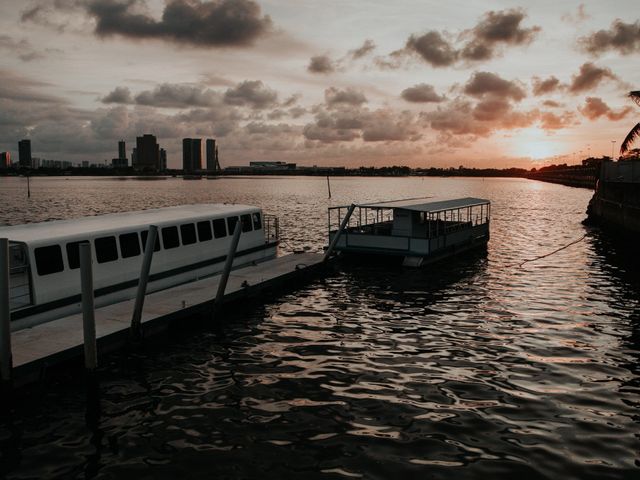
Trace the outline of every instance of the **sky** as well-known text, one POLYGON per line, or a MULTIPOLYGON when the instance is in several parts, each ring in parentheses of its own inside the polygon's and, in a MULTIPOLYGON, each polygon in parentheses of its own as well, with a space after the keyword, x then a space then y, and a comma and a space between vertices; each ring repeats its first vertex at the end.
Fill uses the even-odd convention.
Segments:
POLYGON ((0 151, 10 151, 16 160, 18 140, 31 138, 33 157, 101 163, 117 156, 117 140, 125 139, 129 156, 137 135, 152 133, 167 151, 169 168, 180 168, 182 138, 217 138, 222 166, 246 165, 251 161, 285 161, 299 164, 346 167, 404 165, 415 167, 532 167, 555 163, 575 164, 587 156, 611 155, 640 117, 640 107, 627 98, 628 91, 640 89, 640 16, 636 1, 524 1, 331 0, 1 0, 0 5, 0 151))

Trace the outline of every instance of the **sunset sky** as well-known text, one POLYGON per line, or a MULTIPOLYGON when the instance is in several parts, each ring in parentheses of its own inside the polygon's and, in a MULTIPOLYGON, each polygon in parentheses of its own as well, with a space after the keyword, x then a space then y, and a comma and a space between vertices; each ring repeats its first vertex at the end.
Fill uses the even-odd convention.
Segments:
POLYGON ((17 140, 31 137, 33 156, 49 159, 100 162, 117 156, 117 140, 126 139, 128 156, 136 136, 151 132, 168 151, 169 167, 181 167, 181 139, 185 137, 217 138, 222 166, 243 165, 252 160, 290 161, 303 165, 380 166, 398 164, 413 166, 516 166, 528 168, 549 163, 576 163, 588 155, 611 155, 613 140, 617 149, 630 127, 640 120, 640 109, 625 94, 640 89, 640 15, 636 1, 488 1, 268 0, 53 0, 31 1, 3 0, 0 5, 0 151, 9 150, 17 160, 17 140))

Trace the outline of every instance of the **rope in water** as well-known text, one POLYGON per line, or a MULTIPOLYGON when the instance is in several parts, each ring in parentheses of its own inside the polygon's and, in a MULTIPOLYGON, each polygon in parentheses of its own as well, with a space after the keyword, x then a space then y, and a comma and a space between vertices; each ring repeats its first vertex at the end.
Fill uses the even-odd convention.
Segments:
POLYGON ((546 254, 526 260, 517 265, 518 267, 522 267, 524 264, 532 262, 548 257, 565 249, 580 242, 586 238, 588 234, 586 234, 581 237, 555 250, 546 254))

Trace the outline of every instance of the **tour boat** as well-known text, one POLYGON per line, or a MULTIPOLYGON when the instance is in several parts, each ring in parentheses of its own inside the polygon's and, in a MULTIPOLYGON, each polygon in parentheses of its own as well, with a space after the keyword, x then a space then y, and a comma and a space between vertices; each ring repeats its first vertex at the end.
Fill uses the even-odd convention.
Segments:
POLYGON ((79 255, 79 243, 91 243, 96 307, 102 306, 135 297, 149 226, 158 226, 158 239, 155 244, 147 292, 156 291, 218 273, 222 270, 230 245, 236 222, 241 221, 241 235, 234 259, 234 266, 258 262, 275 257, 278 243, 279 232, 278 219, 253 206, 222 204, 199 204, 102 215, 76 219, 0 227, 0 237, 9 239, 10 261, 10 305, 12 330, 17 330, 81 311, 79 255))
POLYGON ((417 266, 443 258, 459 252, 486 245, 489 239, 490 213, 491 205, 489 200, 469 197, 445 200, 419 199, 410 199, 332 207, 328 209, 329 240, 335 251, 346 253, 371 254, 379 254, 403 257, 403 264, 407 266, 417 266), (341 232, 339 227, 343 222, 345 227, 341 232))

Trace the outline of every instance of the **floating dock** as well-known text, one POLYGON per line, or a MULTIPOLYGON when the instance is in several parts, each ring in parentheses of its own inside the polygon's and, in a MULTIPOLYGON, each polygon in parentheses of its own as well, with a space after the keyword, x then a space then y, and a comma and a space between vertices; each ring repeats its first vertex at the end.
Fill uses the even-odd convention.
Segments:
MULTIPOLYGON (((13 360, 12 380, 14 386, 21 386, 43 378, 47 369, 63 362, 83 356, 83 314, 79 313, 11 333, 13 360)), ((223 274, 220 274, 152 293, 146 295, 141 320, 143 335, 147 337, 165 331, 173 321, 186 321, 213 312, 214 300, 223 274)), ((315 272, 324 264, 324 255, 316 253, 300 253, 287 255, 252 265, 241 267, 231 271, 220 305, 254 297, 262 293, 281 288, 292 280, 298 280, 315 272)), ((131 321, 136 299, 132 299, 95 309, 95 324, 98 352, 102 354, 121 348, 129 342, 131 337, 131 321)))

